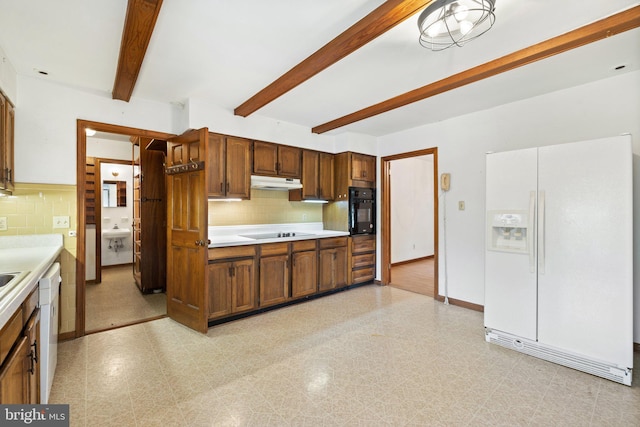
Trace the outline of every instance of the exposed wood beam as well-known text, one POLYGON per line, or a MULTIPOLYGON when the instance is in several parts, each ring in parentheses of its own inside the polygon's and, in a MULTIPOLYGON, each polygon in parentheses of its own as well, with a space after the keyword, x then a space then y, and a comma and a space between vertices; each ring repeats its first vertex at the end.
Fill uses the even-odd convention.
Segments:
POLYGON ((402 22, 432 2, 434 0, 387 0, 383 4, 328 43, 235 109, 235 115, 246 117, 335 63, 402 22))
POLYGON ((484 79, 534 62, 549 57, 604 39, 640 26, 640 5, 553 38, 512 53, 411 91, 331 121, 312 128, 313 133, 321 134, 392 110, 484 79))
POLYGON ((141 66, 162 4, 162 0, 129 0, 124 26, 117 69, 112 95, 113 99, 129 101, 136 83, 141 66))

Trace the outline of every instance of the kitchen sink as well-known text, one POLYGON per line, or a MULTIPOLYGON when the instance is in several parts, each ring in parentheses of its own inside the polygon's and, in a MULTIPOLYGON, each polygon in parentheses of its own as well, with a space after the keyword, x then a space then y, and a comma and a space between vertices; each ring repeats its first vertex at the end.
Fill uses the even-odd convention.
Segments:
POLYGON ((313 236, 314 234, 309 233, 293 232, 272 232, 268 233, 263 233, 249 234, 239 235, 242 237, 259 240, 270 239, 297 237, 313 236))
POLYGON ((19 273, 2 273, 4 274, 0 274, 0 287, 3 287, 10 283, 18 274, 19 273))
POLYGON ((16 284, 20 282, 24 278, 28 272, 20 272, 0 273, 0 296, 6 292, 16 284))

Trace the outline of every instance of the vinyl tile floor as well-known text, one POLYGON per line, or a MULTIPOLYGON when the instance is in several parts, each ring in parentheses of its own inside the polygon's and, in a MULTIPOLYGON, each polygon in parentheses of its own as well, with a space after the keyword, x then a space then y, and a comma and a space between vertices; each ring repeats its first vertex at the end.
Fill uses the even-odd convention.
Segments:
POLYGON ((631 388, 484 342, 482 313, 436 302, 432 298, 395 288, 370 285, 210 328, 206 335, 195 332, 167 318, 90 335, 60 344, 50 403, 70 403, 71 426, 636 426, 640 425, 640 389, 636 380, 631 388))
POLYGON ((124 265, 120 266, 114 266, 102 269, 102 281, 98 284, 86 284, 86 331, 92 331, 113 328, 133 322, 155 317, 166 314, 166 294, 162 293, 154 294, 142 294, 135 283, 132 271, 132 265, 124 265))

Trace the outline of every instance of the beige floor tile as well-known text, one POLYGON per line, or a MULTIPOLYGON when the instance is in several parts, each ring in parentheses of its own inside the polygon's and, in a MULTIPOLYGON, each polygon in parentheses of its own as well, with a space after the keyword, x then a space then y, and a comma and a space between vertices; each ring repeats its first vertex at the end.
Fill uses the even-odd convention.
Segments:
POLYGON ((407 426, 640 426, 640 391, 637 380, 630 388, 484 342, 483 314, 435 302, 429 297, 389 287, 367 286, 210 328, 207 334, 196 333, 168 318, 91 335, 59 345, 59 363, 51 395, 51 403, 71 403, 72 425, 91 426, 407 426))
POLYGON ((86 330, 90 331, 104 329, 166 314, 166 294, 142 294, 134 282, 131 265, 107 267, 102 269, 102 282, 98 284, 86 284, 86 330))

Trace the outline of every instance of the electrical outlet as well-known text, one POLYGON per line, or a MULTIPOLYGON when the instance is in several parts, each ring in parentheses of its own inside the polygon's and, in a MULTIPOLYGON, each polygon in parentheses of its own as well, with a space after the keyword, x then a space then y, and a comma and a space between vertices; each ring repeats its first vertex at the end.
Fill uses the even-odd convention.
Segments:
POLYGON ((77 237, 77 233, 76 230, 69 230, 68 232, 68 236, 71 237, 77 237))
POLYGON ((8 230, 7 217, 0 217, 0 231, 6 231, 8 230))
POLYGON ((70 222, 69 216, 54 216, 53 219, 53 228, 56 229, 65 228, 69 228, 69 220, 70 222))
POLYGON ((465 210, 465 202, 463 201, 459 201, 458 204, 458 209, 461 211, 465 210))

